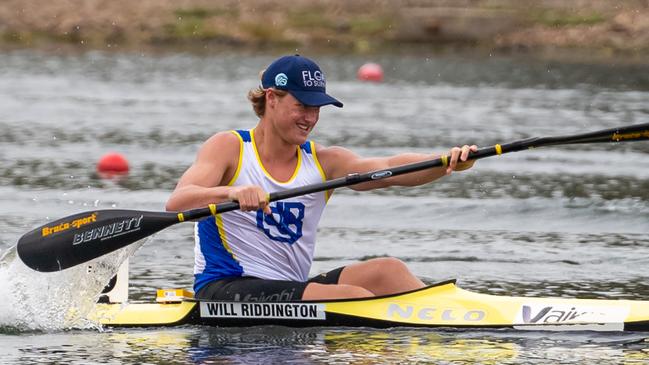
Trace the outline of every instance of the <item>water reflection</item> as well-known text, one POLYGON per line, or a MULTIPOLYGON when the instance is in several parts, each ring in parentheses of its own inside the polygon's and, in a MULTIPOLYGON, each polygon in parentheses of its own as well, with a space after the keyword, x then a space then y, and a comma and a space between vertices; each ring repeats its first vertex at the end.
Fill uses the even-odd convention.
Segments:
MULTIPOLYGON (((334 331, 325 335, 325 344, 327 348, 327 353, 339 353, 349 356, 348 360, 361 363, 391 362, 393 361, 411 363, 432 361, 477 363, 488 364, 499 364, 517 358, 520 348, 514 343, 486 338, 459 338, 443 333, 426 333, 404 330, 393 330, 395 331, 378 332, 334 331), (351 347, 352 351, 345 351, 351 347)), ((319 359, 327 363, 327 357, 319 359)))
POLYGON ((568 335, 548 334, 542 332, 524 333, 505 331, 468 332, 464 331, 378 330, 348 329, 295 329, 268 326, 243 329, 191 327, 169 329, 123 330, 100 333, 84 333, 83 339, 75 332, 33 336, 31 344, 21 345, 17 351, 4 354, 6 360, 30 363, 35 360, 52 362, 153 363, 201 364, 284 363, 352 363, 356 364, 437 362, 444 363, 476 363, 487 364, 520 363, 546 361, 575 364, 604 359, 602 363, 641 362, 649 360, 649 354, 646 350, 648 341, 646 336, 597 334, 585 332, 568 335), (76 338, 74 347, 65 343, 72 337, 76 338))

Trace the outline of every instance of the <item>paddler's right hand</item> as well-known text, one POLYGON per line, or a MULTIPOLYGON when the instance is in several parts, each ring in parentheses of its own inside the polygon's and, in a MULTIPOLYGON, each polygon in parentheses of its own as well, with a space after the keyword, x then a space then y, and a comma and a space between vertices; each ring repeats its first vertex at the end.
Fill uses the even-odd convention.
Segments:
POLYGON ((269 194, 260 187, 255 185, 246 185, 244 186, 235 186, 231 188, 228 194, 228 199, 238 202, 242 211, 255 211, 261 209, 263 210, 265 214, 271 214, 271 209, 269 205, 269 194))

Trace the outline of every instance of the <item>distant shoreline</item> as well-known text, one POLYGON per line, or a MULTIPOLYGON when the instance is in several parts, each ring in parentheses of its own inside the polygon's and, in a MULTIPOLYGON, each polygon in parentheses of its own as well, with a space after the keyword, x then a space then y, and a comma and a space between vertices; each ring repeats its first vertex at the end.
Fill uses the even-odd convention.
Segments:
POLYGON ((147 51, 183 49, 196 52, 243 51, 282 51, 298 49, 315 49, 321 52, 371 54, 397 48, 428 49, 475 49, 498 53, 534 53, 550 57, 573 54, 592 54, 594 58, 633 60, 640 62, 649 57, 649 2, 638 0, 605 1, 553 0, 448 1, 444 0, 359 0, 355 1, 295 0, 289 6, 279 0, 225 0, 217 2, 206 0, 143 0, 136 2, 128 0, 74 0, 46 3, 35 0, 5 0, 0 5, 0 50, 29 48, 58 51, 72 50, 147 51))

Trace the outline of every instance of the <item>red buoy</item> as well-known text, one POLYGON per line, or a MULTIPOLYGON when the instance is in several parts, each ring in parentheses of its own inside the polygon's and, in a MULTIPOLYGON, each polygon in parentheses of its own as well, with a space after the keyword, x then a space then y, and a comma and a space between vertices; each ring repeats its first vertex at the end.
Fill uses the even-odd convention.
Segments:
POLYGON ((375 63, 366 63, 360 67, 357 73, 357 78, 362 81, 382 82, 384 74, 381 66, 375 63))
POLYGON ((124 175, 128 174, 129 168, 128 162, 124 156, 118 153, 107 153, 101 157, 97 164, 97 170, 99 174, 102 178, 107 178, 124 175))

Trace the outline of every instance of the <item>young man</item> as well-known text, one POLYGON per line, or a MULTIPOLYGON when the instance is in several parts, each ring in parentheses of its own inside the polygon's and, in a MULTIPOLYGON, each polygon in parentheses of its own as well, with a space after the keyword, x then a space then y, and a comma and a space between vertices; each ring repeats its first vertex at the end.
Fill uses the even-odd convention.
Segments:
MULTIPOLYGON (((185 210, 228 200, 238 201, 242 209, 205 219, 195 225, 195 290, 197 298, 226 300, 281 301, 366 297, 412 290, 425 286, 399 259, 380 258, 352 264, 309 279, 308 275, 312 263, 317 225, 332 191, 311 194, 269 204, 267 197, 269 192, 298 187, 344 176, 351 173, 362 173, 434 158, 434 155, 408 153, 382 158, 363 158, 342 147, 324 147, 307 139, 319 120, 319 107, 330 104, 341 107, 342 103, 327 94, 324 74, 313 61, 297 55, 278 58, 263 73, 261 87, 250 91, 248 96, 260 120, 254 129, 216 133, 203 144, 194 163, 182 176, 166 206, 169 211, 185 210)), ((412 186, 428 183, 450 173, 475 150, 476 145, 451 148, 449 168, 437 168, 352 186, 353 190, 368 190, 395 185, 412 186)), ((464 170, 472 166, 471 161, 461 163, 464 170)))

